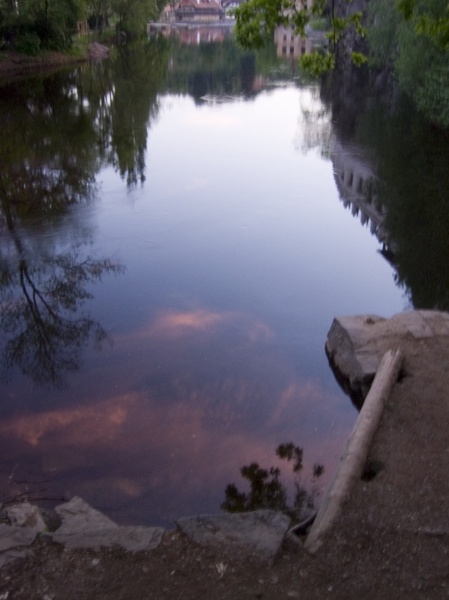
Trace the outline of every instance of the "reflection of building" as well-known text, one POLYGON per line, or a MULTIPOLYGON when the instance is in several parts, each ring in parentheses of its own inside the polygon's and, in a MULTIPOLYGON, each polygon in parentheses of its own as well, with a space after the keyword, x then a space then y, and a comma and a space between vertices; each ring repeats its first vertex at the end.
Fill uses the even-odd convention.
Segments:
POLYGON ((335 139, 332 158, 334 169, 334 177, 343 205, 351 211, 352 215, 360 218, 361 224, 369 226, 371 232, 383 245, 382 253, 388 260, 392 261, 394 257, 394 250, 389 243, 387 235, 383 227, 386 213, 384 208, 377 198, 375 187, 377 178, 370 166, 363 159, 354 147, 346 148, 335 139))
POLYGON ((221 43, 232 34, 232 28, 225 24, 221 25, 215 24, 211 25, 198 23, 182 24, 173 24, 160 25, 157 26, 153 25, 149 27, 149 32, 156 31, 161 35, 165 37, 169 37, 176 36, 182 44, 191 45, 199 45, 205 43, 221 43))
POLYGON ((181 0, 175 9, 175 16, 177 21, 212 21, 224 18, 224 12, 219 1, 215 0, 181 0))
POLYGON ((217 27, 211 28, 206 26, 204 27, 199 26, 192 29, 184 29, 178 30, 178 38, 183 44, 198 45, 202 43, 221 43, 229 34, 229 29, 224 30, 217 27))
POLYGON ((295 58, 299 57, 305 54, 311 54, 313 47, 312 40, 309 38, 303 38, 300 36, 294 34, 294 29, 291 27, 286 27, 282 26, 275 29, 274 38, 277 50, 277 56, 280 57, 285 56, 295 58))

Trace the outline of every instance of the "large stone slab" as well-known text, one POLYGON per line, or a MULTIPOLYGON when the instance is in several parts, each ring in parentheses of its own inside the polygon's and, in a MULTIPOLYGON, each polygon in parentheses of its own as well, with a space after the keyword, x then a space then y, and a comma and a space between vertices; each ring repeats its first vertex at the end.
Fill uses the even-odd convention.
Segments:
POLYGON ((337 378, 356 403, 361 404, 366 396, 379 366, 382 357, 388 349, 398 349, 407 341, 423 340, 437 336, 449 336, 449 314, 438 311, 407 311, 398 314, 388 319, 374 315, 364 315, 334 318, 326 343, 326 352, 337 378))
POLYGON ((131 552, 153 549, 160 544, 164 530, 158 527, 129 526, 125 527, 119 526, 106 516, 93 508, 79 497, 75 497, 69 502, 59 506, 55 510, 61 519, 62 524, 52 536, 53 540, 70 548, 109 547, 117 545, 131 552))
POLYGON ((68 502, 56 507, 55 512, 60 516, 62 524, 58 529, 56 533, 58 536, 63 535, 69 535, 75 533, 91 532, 117 528, 119 526, 102 513, 93 508, 80 497, 74 497, 68 502))
POLYGON ((177 525, 189 539, 200 544, 207 545, 220 546, 226 543, 236 543, 250 548, 271 558, 277 554, 290 525, 290 519, 285 515, 279 512, 270 510, 259 510, 246 513, 203 515, 182 518, 177 521, 177 525))
POLYGON ((11 561, 25 556, 29 552, 26 548, 32 544, 36 538, 38 532, 34 529, 12 525, 8 525, 4 523, 0 523, 0 568, 4 565, 11 561))

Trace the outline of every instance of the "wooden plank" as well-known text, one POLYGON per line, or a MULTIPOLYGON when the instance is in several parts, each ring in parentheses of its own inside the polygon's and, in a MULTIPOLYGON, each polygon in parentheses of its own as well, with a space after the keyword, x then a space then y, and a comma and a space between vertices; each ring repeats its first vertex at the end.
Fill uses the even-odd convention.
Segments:
POLYGON ((384 354, 371 387, 355 424, 345 452, 342 457, 333 480, 329 486, 313 525, 307 537, 304 545, 311 553, 315 553, 322 544, 325 535, 340 512, 343 504, 349 496, 351 490, 357 481, 361 478, 374 435, 377 429, 384 406, 393 386, 397 381, 403 358, 402 353, 398 350, 389 350, 384 354))

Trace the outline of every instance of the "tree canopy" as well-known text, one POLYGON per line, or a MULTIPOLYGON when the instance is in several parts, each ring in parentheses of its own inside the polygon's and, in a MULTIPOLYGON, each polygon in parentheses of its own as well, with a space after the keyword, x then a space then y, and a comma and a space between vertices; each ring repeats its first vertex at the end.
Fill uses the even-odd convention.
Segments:
POLYGON ((411 22, 416 33, 425 35, 431 38, 436 45, 445 50, 449 49, 449 3, 445 0, 397 0, 397 6, 398 10, 406 21, 411 22))
MULTIPOLYGON (((236 24, 236 37, 239 44, 248 49, 256 49, 265 45, 268 39, 272 37, 275 28, 282 26, 292 28, 296 35, 306 37, 314 20, 320 17, 325 17, 328 30, 326 47, 301 57, 300 61, 308 71, 317 74, 332 69, 335 65, 336 50, 342 37, 348 30, 352 30, 359 36, 364 36, 364 29, 362 25, 362 12, 357 10, 350 10, 346 12, 337 11, 335 0, 303 0, 299 3, 295 0, 246 0, 235 10, 236 24)), ((360 64, 366 60, 362 53, 351 51, 351 57, 354 63, 360 64)), ((344 4, 350 5, 353 0, 344 0, 344 4)))
POLYGON ((235 9, 237 42, 246 48, 259 48, 267 43, 277 27, 291 27, 296 35, 309 36, 317 19, 321 16, 320 25, 325 23, 327 44, 308 55, 303 55, 300 59, 302 66, 309 72, 316 75, 333 69, 343 53, 349 54, 353 63, 359 65, 369 60, 372 65, 383 70, 390 69, 394 74, 401 89, 412 98, 416 106, 431 120, 440 126, 449 127, 449 5, 447 0, 375 0, 354 2, 350 0, 303 0, 299 3, 295 0, 248 0, 235 9), (368 42, 360 52, 358 41, 367 35, 368 42))
MULTIPOLYGON (((355 3, 351 0, 303 0, 299 3, 295 0, 246 0, 235 11, 237 40, 243 47, 255 49, 263 46, 271 38, 276 27, 283 26, 292 28, 296 35, 307 36, 310 32, 310 28, 318 17, 324 17, 327 29, 327 46, 308 55, 303 56, 300 60, 306 69, 316 74, 334 68, 339 42, 350 32, 357 37, 363 38, 366 32, 365 13, 368 6, 375 12, 391 15, 393 11, 399 22, 405 23, 416 36, 427 36, 439 50, 446 51, 449 47, 449 6, 446 0, 399 0, 395 2, 380 0, 362 3, 355 3), (358 7, 365 5, 363 13, 358 7)), ((367 60, 365 54, 354 50, 354 43, 349 50, 353 62, 358 66, 367 60)))
POLYGON ((14 49, 24 53, 35 54, 42 49, 58 50, 67 48, 71 45, 72 37, 77 31, 77 22, 88 20, 92 28, 99 29, 108 24, 126 35, 126 39, 145 33, 148 20, 157 16, 164 6, 164 0, 0 0, 0 47, 14 49))
POLYGON ((367 35, 371 62, 374 66, 382 69, 389 68, 403 91, 412 99, 415 105, 426 117, 439 126, 449 127, 449 6, 446 0, 400 0, 396 3, 392 3, 388 0, 373 0, 370 5, 367 35))

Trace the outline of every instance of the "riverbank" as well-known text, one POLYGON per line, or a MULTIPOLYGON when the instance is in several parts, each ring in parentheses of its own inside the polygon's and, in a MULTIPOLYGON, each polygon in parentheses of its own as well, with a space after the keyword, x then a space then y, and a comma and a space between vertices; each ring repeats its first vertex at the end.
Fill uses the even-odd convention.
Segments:
POLYGON ((41 53, 37 56, 30 56, 12 51, 0 51, 0 80, 9 80, 39 72, 47 72, 53 69, 59 69, 65 66, 73 66, 74 64, 86 62, 90 59, 96 60, 100 60, 107 57, 109 53, 109 48, 103 45, 94 42, 79 48, 77 54, 70 54, 59 52, 46 51, 41 53))
POLYGON ((47 52, 37 56, 29 56, 11 51, 2 51, 0 54, 0 77, 7 78, 21 74, 47 70, 86 61, 88 58, 88 54, 77 56, 72 56, 57 52, 47 52))
POLYGON ((1 570, 0 599, 130 599, 139 598, 199 600, 306 598, 371 599, 441 599, 449 596, 449 527, 447 513, 449 502, 447 427, 449 412, 449 369, 449 314, 415 311, 412 322, 387 320, 369 316, 363 329, 357 329, 360 345, 356 347, 353 337, 348 339, 356 354, 364 346, 381 355, 388 349, 400 349, 404 357, 401 377, 390 393, 372 444, 363 478, 356 482, 338 518, 315 556, 306 551, 301 542, 287 537, 274 563, 254 551, 224 543, 221 547, 193 543, 180 531, 163 533, 161 544, 153 550, 130 553, 122 549, 92 548, 85 550, 68 549, 56 543, 40 540, 34 544, 31 555, 7 565, 1 570), (381 334, 362 339, 371 326, 381 334))

